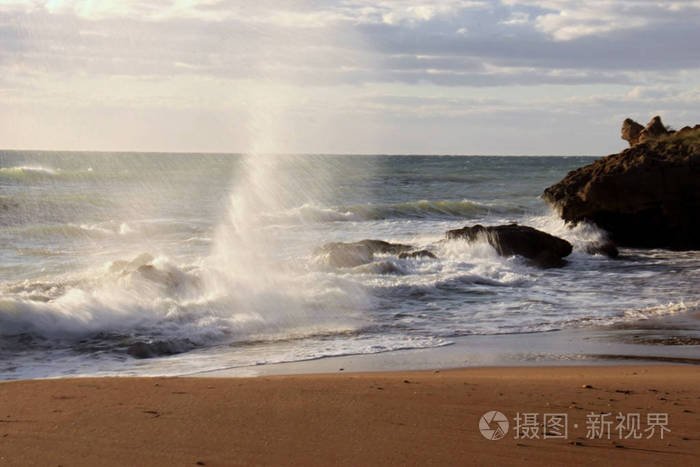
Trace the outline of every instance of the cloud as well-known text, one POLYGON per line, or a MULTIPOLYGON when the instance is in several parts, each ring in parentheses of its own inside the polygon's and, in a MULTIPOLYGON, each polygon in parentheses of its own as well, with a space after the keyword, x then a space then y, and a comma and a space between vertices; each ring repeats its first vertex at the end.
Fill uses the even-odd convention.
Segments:
POLYGON ((509 25, 521 25, 526 24, 530 22, 530 16, 528 13, 520 11, 514 11, 509 18, 504 20, 499 23, 509 25))
MULTIPOLYGON (((40 127, 41 109, 54 108, 52 115, 69 115, 74 111, 83 115, 77 126, 100 108, 126 115, 129 109, 148 114, 151 123, 158 110, 177 112, 179 124, 185 125, 187 113, 237 121, 253 107, 292 109, 299 122, 332 121, 339 129, 356 128, 363 135, 370 131, 351 119, 364 118, 391 134, 391 125, 414 123, 417 134, 427 131, 414 122, 430 120, 436 128, 458 120, 483 127, 500 119, 514 124, 530 110, 546 120, 556 115, 584 118, 581 108, 590 110, 600 121, 630 112, 662 111, 691 117, 698 114, 687 104, 698 100, 687 91, 697 84, 700 62, 700 1, 524 0, 481 1, 371 0, 289 0, 124 0, 116 3, 85 0, 22 1, 0 0, 0 92, 5 120, 11 121, 11 109, 32 109, 32 121, 40 127)), ((331 133, 319 123, 309 124, 298 131, 316 131, 316 137, 329 142, 331 133)), ((218 142, 223 136, 209 135, 218 142)))
POLYGON ((535 16, 536 28, 557 40, 566 41, 588 36, 603 35, 616 31, 631 29, 638 29, 669 21, 677 21, 689 15, 697 19, 700 14, 700 1, 672 1, 660 2, 644 0, 593 0, 585 1, 557 0, 535 0, 531 1, 515 0, 503 0, 504 5, 536 7, 545 11, 535 16))
POLYGON ((514 69, 521 68, 524 84, 533 83, 531 69, 536 68, 543 83, 561 82, 561 70, 579 70, 575 77, 589 76, 591 82, 630 81, 629 71, 690 69, 700 66, 696 49, 688 45, 700 41, 700 2, 643 2, 626 0, 579 2, 559 0, 447 1, 441 2, 340 0, 319 5, 310 1, 296 0, 282 4, 268 0, 245 2, 225 0, 127 0, 120 2, 96 2, 85 0, 53 0, 46 2, 20 2, 13 0, 0 0, 0 35, 5 63, 21 60, 27 66, 112 74, 117 67, 127 74, 196 73, 235 77, 275 72, 284 80, 299 76, 304 80, 318 71, 314 81, 360 79, 368 82, 423 81, 452 85, 478 84, 481 76, 473 74, 474 61, 509 71, 493 83, 509 83, 514 69), (395 57, 422 56, 422 62, 408 72, 394 69, 395 57), (20 49, 28 53, 12 55, 20 49))

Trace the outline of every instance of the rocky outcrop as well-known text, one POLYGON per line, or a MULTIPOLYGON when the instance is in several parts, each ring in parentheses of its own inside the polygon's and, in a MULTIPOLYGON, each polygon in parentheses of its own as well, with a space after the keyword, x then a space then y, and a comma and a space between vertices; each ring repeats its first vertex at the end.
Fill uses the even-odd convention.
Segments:
POLYGON ((601 255, 606 256, 610 258, 617 258, 619 255, 619 251, 615 244, 609 241, 600 241, 596 242, 592 242, 584 245, 582 249, 587 253, 593 255, 601 255))
POLYGON ((654 116, 645 127, 630 118, 624 119, 621 130, 621 138, 627 141, 631 147, 637 144, 651 141, 670 134, 674 132, 666 129, 665 125, 662 122, 660 116, 654 116))
POLYGON ((644 128, 643 126, 630 118, 624 120, 621 131, 621 139, 628 141, 629 145, 633 146, 639 142, 639 138, 640 134, 644 128))
POLYGON ((422 258, 420 257, 435 259, 438 257, 434 254, 428 250, 422 249, 424 250, 420 250, 409 252, 400 253, 398 256, 401 259, 409 259, 422 258))
POLYGON ((567 263, 562 259, 571 253, 572 245, 567 241, 531 227, 514 224, 506 225, 485 227, 480 225, 447 231, 446 235, 448 239, 463 239, 472 242, 484 239, 502 256, 519 255, 529 259, 536 265, 542 267, 560 267, 567 263))
MULTIPOLYGON (((677 131, 674 136, 686 138, 687 137, 693 137, 692 134, 697 131, 700 131, 700 124, 696 124, 694 127, 686 126, 677 131)), ((695 133, 695 138, 697 138, 699 134, 695 133)))
POLYGON ((397 255, 403 252, 411 251, 414 247, 410 245, 402 244, 395 244, 380 240, 367 239, 356 243, 359 245, 362 245, 368 247, 372 253, 380 253, 397 255))
POLYGON ((669 133, 666 128, 661 121, 660 116, 655 116, 639 134, 639 143, 643 143, 652 140, 656 139, 669 133))
POLYGON ((316 250, 316 254, 325 256, 327 262, 330 266, 338 268, 355 267, 364 264, 370 263, 373 259, 373 252, 368 246, 357 243, 348 243, 336 242, 323 245, 323 246, 316 250))
POLYGON ((670 248, 675 249, 700 249, 700 160, 700 125, 693 128, 687 127, 673 134, 661 133, 661 120, 653 119, 640 135, 658 135, 653 139, 640 143, 619 153, 602 158, 591 164, 571 172, 561 181, 545 190, 543 197, 567 222, 590 221, 609 232, 613 241, 621 246, 670 248))
POLYGON ((316 254, 325 256, 327 263, 331 266, 339 268, 355 267, 372 262, 376 253, 396 255, 401 259, 424 257, 435 258, 434 254, 427 250, 423 250, 413 251, 414 247, 410 245, 390 243, 385 241, 369 239, 353 243, 349 243, 337 242, 325 244, 316 250, 316 254))
POLYGON ((126 352, 131 356, 135 358, 142 359, 165 356, 187 352, 197 347, 190 339, 178 339, 171 341, 138 341, 131 344, 126 348, 126 352))

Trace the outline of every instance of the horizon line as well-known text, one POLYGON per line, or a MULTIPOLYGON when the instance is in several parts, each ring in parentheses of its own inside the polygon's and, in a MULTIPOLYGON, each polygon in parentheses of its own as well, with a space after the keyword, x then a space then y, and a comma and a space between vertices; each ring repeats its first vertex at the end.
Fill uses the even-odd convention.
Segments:
POLYGON ((388 153, 384 152, 370 153, 335 152, 306 152, 274 153, 262 152, 258 153, 252 152, 198 151, 175 151, 153 150, 109 150, 87 149, 30 149, 0 148, 0 152, 35 152, 58 153, 93 153, 116 154, 143 154, 166 155, 218 155, 241 156, 257 155, 290 157, 291 156, 341 156, 362 157, 385 156, 432 157, 605 157, 597 154, 528 154, 524 153, 518 154, 498 154, 494 153, 488 154, 448 153, 388 153))

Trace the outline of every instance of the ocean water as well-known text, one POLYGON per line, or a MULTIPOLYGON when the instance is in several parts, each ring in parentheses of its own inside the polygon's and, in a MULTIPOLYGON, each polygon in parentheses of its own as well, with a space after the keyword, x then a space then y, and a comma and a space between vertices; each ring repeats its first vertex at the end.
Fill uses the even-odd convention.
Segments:
POLYGON ((544 332, 575 327, 601 326, 697 309, 700 298, 700 261, 697 252, 622 249, 620 260, 586 254, 581 245, 606 235, 592 225, 565 226, 538 197, 544 189, 573 169, 595 160, 589 157, 309 156, 36 152, 0 151, 0 379, 78 375, 175 375, 242 366, 447 345, 460 335, 544 332), (519 257, 500 258, 488 244, 444 241, 444 231, 478 223, 492 225, 513 222, 530 225, 570 240, 575 248, 564 269, 535 269, 519 257), (330 241, 359 241, 368 238, 404 243, 431 250, 438 258, 399 259, 389 255, 376 255, 372 263, 352 268, 332 268, 315 249, 330 241))

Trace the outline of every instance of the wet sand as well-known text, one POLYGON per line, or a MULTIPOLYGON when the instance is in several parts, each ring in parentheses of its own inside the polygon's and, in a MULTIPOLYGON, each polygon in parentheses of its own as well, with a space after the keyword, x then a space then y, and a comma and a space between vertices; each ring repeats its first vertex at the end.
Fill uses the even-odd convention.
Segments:
POLYGON ((677 365, 642 366, 506 367, 476 368, 444 371, 353 373, 232 378, 95 378, 15 381, 0 383, 0 465, 227 465, 238 464, 363 465, 390 464, 541 465, 647 465, 692 465, 700 456, 700 367, 677 365), (495 409, 506 415, 510 426, 503 440, 486 440, 478 428, 481 415, 495 409), (517 413, 537 413, 537 439, 515 439, 514 419, 517 413), (615 415, 640 414, 642 439, 619 437, 615 415), (594 439, 587 431, 587 415, 611 412, 610 438, 594 439), (568 435, 562 438, 552 427, 546 440, 541 422, 545 414, 567 414, 568 435), (648 414, 669 414, 663 440, 658 429, 648 440, 648 414))
POLYGON ((642 320, 618 326, 605 326, 569 329, 547 332, 488 335, 473 335, 450 338, 450 345, 432 348, 399 350, 369 354, 350 355, 300 361, 218 369, 177 376, 238 377, 302 374, 337 373, 342 369, 346 372, 407 371, 498 366, 550 366, 599 365, 700 364, 700 321, 697 316, 679 314, 662 319, 642 320))

